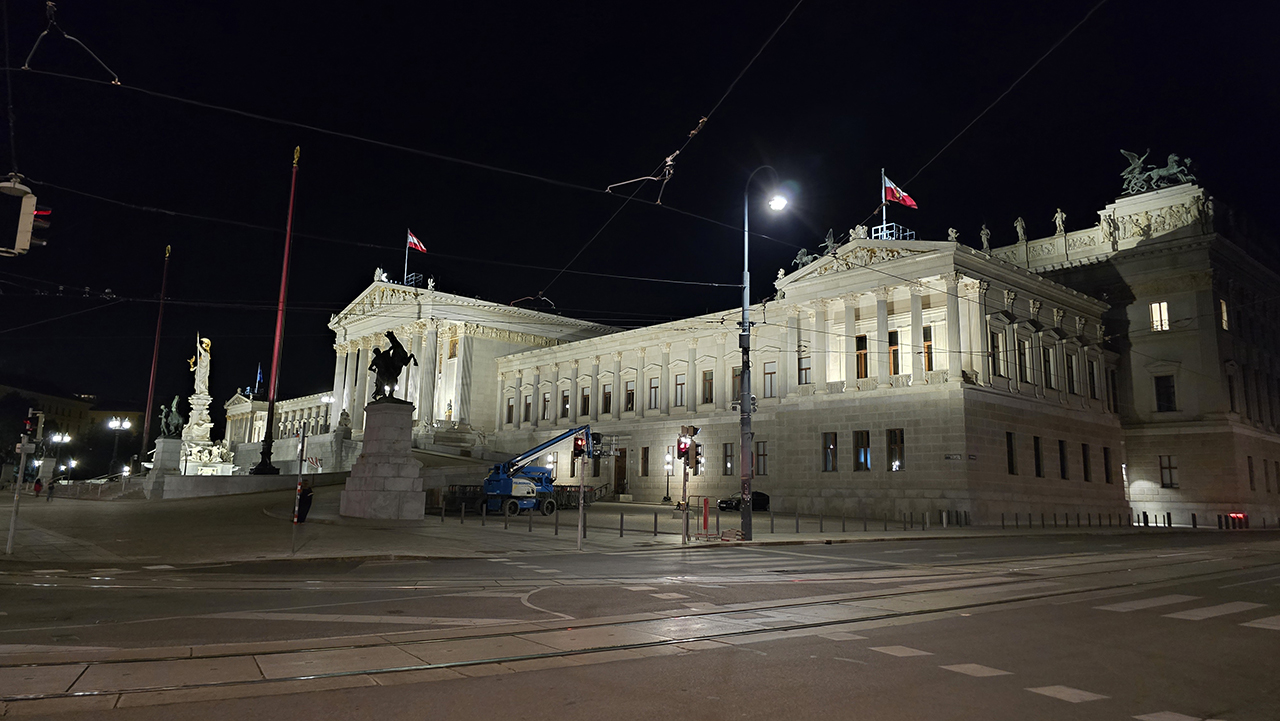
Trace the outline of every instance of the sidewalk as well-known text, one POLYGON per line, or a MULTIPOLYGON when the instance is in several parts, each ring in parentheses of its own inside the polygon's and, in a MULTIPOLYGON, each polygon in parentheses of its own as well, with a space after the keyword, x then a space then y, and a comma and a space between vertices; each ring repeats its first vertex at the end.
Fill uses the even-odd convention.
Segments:
MULTIPOLYGON (((577 510, 560 512, 558 534, 555 517, 525 514, 504 520, 500 517, 480 518, 473 513, 429 516, 420 521, 380 521, 340 518, 337 513, 340 487, 317 488, 310 518, 294 530, 292 522, 293 491, 153 502, 133 501, 102 502, 68 499, 22 504, 15 553, 10 557, 0 556, 0 565, 16 562, 27 564, 193 564, 277 559, 388 558, 480 558, 512 553, 576 552, 577 510)), ((795 516, 778 514, 771 515, 757 512, 753 519, 754 544, 876 541, 933 538, 972 538, 1026 535, 1159 532, 1125 527, 1046 529, 970 527, 956 528, 902 529, 901 523, 867 520, 843 519, 835 517, 800 516, 798 533, 795 516)), ((680 521, 672 506, 601 502, 587 509, 584 551, 623 552, 680 547, 680 521)), ((740 526, 738 512, 720 512, 720 531, 740 526)), ((716 537, 716 510, 710 510, 707 530, 716 537)), ((722 545, 719 540, 691 540, 691 547, 722 545)), ((9 513, 0 513, 0 532, 7 533, 9 513)), ((691 533, 701 528, 701 517, 691 515, 691 533)))

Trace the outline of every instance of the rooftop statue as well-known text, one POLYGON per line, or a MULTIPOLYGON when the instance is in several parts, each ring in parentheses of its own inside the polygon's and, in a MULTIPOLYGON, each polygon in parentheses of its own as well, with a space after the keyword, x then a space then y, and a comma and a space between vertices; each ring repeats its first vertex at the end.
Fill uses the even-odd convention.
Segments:
POLYGON ((371 400, 378 400, 384 397, 394 397, 398 379, 403 369, 411 362, 416 366, 417 361, 413 354, 408 353, 392 331, 388 331, 384 334, 390 342, 390 347, 385 351, 378 348, 373 348, 373 357, 368 370, 376 373, 376 384, 371 400))
POLYGON ((1022 217, 1018 217, 1014 222, 1014 226, 1017 234, 1018 242, 1026 242, 1027 238, 1025 228, 1025 222, 1022 217))
POLYGON ((980 233, 980 237, 982 245, 982 251, 987 252, 991 251, 990 244, 990 237, 991 233, 985 224, 983 224, 980 233))
POLYGON ((958 238, 959 236, 958 231, 954 228, 949 228, 947 232, 948 232, 948 238, 947 238, 949 242, 958 242, 958 238))
POLYGON ((1065 226, 1065 222, 1066 214, 1059 207, 1053 217, 1055 224, 1056 235, 1066 235, 1065 226))
POLYGON ((838 244, 834 236, 833 229, 829 229, 828 233, 825 240, 822 244, 825 255, 835 255, 838 244))
POLYGON ((1123 181, 1123 194, 1130 195, 1162 188, 1177 184, 1196 181, 1195 175, 1190 172, 1191 159, 1181 159, 1177 154, 1170 154, 1164 167, 1143 164, 1149 154, 1149 150, 1139 157, 1135 154, 1122 149, 1121 152, 1129 162, 1129 167, 1121 173, 1123 181))
POLYGON ((802 248, 798 252, 796 257, 793 261, 793 265, 803 267, 811 263, 819 257, 815 255, 809 254, 806 249, 802 248))

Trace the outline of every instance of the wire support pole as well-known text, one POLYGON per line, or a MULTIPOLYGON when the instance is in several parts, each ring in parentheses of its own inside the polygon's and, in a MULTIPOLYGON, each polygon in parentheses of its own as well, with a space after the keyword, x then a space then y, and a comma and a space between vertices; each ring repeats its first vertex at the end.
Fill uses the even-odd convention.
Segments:
POLYGON ((763 165, 756 168, 749 176, 744 187, 743 200, 743 271, 742 294, 742 318, 740 324, 739 344, 741 349, 741 382, 739 399, 740 421, 740 446, 741 512, 742 538, 747 541, 752 540, 752 510, 751 491, 754 471, 751 459, 752 427, 750 353, 750 341, 751 325, 750 321, 749 224, 749 196, 752 183, 756 174, 766 169, 777 174, 772 166, 763 165))
POLYGON ((167 283, 167 275, 171 250, 171 246, 166 246, 162 274, 162 283, 160 293, 157 321, 150 372, 147 400, 144 415, 144 424, 139 455, 139 462, 146 457, 147 446, 149 442, 156 381, 162 324, 167 283))
POLYGON ((271 458, 274 433, 274 411, 277 398, 277 389, 286 304, 296 182, 300 149, 295 147, 285 236, 283 264, 277 308, 271 371, 268 389, 268 406, 260 462, 249 473, 259 475, 278 475, 280 470, 271 464, 271 458))

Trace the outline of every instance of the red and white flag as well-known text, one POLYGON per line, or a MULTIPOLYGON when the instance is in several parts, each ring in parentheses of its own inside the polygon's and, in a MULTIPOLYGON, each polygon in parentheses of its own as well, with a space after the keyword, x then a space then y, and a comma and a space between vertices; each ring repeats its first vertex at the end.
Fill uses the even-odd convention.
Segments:
POLYGON ((886 177, 882 176, 884 184, 884 201, 891 201, 896 202, 911 208, 917 208, 918 206, 914 200, 886 177))
POLYGON ((407 231, 407 248, 426 253, 425 247, 416 237, 411 231, 407 231))

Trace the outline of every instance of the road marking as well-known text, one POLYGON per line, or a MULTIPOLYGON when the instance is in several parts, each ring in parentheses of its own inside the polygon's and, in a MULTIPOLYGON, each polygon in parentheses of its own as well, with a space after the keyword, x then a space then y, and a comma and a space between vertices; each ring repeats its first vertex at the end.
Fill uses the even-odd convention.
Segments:
POLYGON ((940 668, 956 672, 975 677, 986 677, 1006 675, 1011 675, 1013 673, 977 664, 970 663, 968 664, 961 664, 940 666, 940 668))
POLYGON ((99 573, 108 572, 118 572, 123 570, 119 568, 96 568, 91 570, 91 572, 99 573))
POLYGON ((841 657, 832 657, 837 660, 856 663, 866 665, 868 665, 868 662, 860 660, 853 659, 841 657))
POLYGON ((1203 721, 1198 717, 1194 717, 1167 711, 1135 716, 1133 718, 1139 721, 1203 721))
POLYGON ((1280 580, 1280 575, 1266 578, 1248 581, 1220 586, 1219 589, 1223 589, 1252 584, 1257 583, 1262 583, 1270 581, 1280 580))
POLYGON ((541 569, 536 571, 539 573, 562 573, 562 571, 557 569, 541 569))
POLYGON ((30 573, 41 574, 66 573, 66 569, 42 569, 40 570, 34 570, 30 573))
POLYGON ((1192 620, 1196 621, 1239 612, 1265 607, 1265 604, 1246 602, 1230 602, 1228 603, 1164 615, 1164 617, 1185 620, 1192 620))
POLYGON ((908 549, 903 549, 882 551, 881 553, 888 554, 895 554, 911 552, 923 550, 919 548, 906 548, 908 549))
POLYGON ((1077 703, 1096 700, 1105 699, 1110 697, 1064 686, 1057 685, 1053 686, 1030 688, 1024 689, 1028 691, 1048 696, 1073 703, 1077 703))
POLYGON ((1095 609, 1122 612, 1126 612, 1198 600, 1200 597, 1184 595, 1167 595, 1162 596, 1095 607, 1095 609))
POLYGON ((652 591, 657 590, 656 587, 648 586, 624 586, 624 590, 635 591, 652 591))
POLYGON ((312 622, 415 625, 474 626, 486 626, 521 623, 514 619, 459 618, 443 617, 391 615, 333 614, 286 613, 267 612, 225 612, 194 617, 200 618, 250 620, 278 620, 312 622))
POLYGON ((171 570, 175 568, 174 566, 165 564, 158 565, 152 565, 142 567, 146 570, 171 570))
POLYGON ((687 595, 676 593, 652 593, 651 596, 664 600, 674 600, 688 598, 687 595))
POLYGON ((1240 624, 1242 626, 1268 629, 1271 630, 1280 630, 1280 616, 1272 616, 1240 624))
POLYGON ((820 637, 825 639, 837 641, 860 640, 865 640, 867 637, 845 632, 836 632, 838 633, 824 634, 819 634, 820 637))
POLYGON ((886 646, 884 647, 872 647, 869 649, 875 651, 898 657, 906 657, 932 655, 932 653, 904 646, 886 646))

